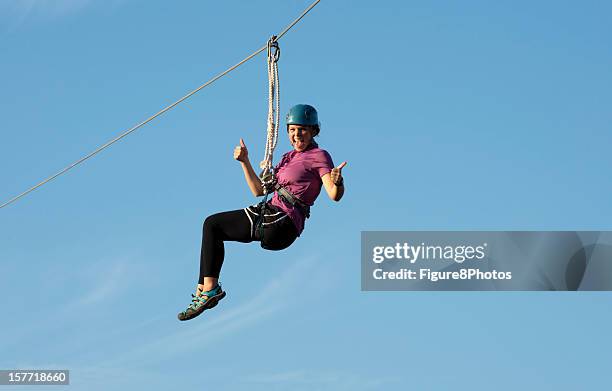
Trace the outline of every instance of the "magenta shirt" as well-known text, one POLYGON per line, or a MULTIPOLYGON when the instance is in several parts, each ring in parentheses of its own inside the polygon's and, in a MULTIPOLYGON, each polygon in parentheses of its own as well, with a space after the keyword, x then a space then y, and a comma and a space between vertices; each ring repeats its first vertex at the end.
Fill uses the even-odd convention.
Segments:
MULTIPOLYGON (((317 144, 313 142, 311 146, 303 152, 299 152, 295 150, 285 153, 279 163, 274 169, 279 184, 287 189, 307 205, 312 206, 320 193, 322 185, 321 177, 330 172, 334 167, 332 159, 328 152, 319 148, 317 144)), ((271 204, 278 207, 286 213, 292 220, 298 231, 298 237, 304 229, 305 216, 301 213, 299 209, 285 202, 275 193, 271 201, 271 204)))

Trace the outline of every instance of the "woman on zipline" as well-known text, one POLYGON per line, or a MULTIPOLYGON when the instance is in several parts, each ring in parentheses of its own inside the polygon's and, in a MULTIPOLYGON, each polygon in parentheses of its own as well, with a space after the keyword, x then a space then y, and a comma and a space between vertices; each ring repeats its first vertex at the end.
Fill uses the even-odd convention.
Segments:
MULTIPOLYGON (((279 164, 274 168, 277 184, 270 191, 275 191, 273 198, 265 204, 253 205, 243 209, 218 213, 207 217, 204 223, 200 263, 200 274, 196 293, 186 310, 178 314, 178 320, 188 320, 197 316, 207 309, 213 308, 226 295, 218 281, 224 257, 224 241, 236 241, 246 243, 258 240, 263 248, 271 250, 281 250, 290 246, 303 231, 305 219, 309 217, 309 210, 320 193, 322 185, 332 200, 339 201, 345 192, 341 171, 346 161, 335 168, 328 152, 318 147, 313 138, 321 132, 316 109, 309 105, 300 104, 291 108, 286 118, 288 136, 293 150, 284 154, 279 164)), ((264 195, 264 186, 250 163, 246 146, 242 139, 234 151, 234 159, 240 162, 249 188, 256 197, 264 195)))

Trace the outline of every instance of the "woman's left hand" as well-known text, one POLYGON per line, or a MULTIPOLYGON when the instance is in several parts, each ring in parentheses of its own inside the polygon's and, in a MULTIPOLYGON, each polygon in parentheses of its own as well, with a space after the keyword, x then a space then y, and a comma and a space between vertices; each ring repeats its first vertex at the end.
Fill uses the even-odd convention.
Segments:
POLYGON ((347 162, 346 161, 342 163, 337 167, 333 168, 330 175, 331 175, 331 179, 333 184, 337 185, 341 185, 343 182, 343 178, 341 172, 342 169, 346 166, 347 162))

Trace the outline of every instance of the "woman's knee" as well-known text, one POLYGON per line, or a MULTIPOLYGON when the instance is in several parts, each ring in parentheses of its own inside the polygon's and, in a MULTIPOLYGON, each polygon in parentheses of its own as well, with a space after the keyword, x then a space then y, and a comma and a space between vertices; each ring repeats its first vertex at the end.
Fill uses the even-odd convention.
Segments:
POLYGON ((214 214, 209 216, 204 220, 203 227, 203 231, 205 232, 214 230, 218 222, 217 215, 219 214, 214 214))

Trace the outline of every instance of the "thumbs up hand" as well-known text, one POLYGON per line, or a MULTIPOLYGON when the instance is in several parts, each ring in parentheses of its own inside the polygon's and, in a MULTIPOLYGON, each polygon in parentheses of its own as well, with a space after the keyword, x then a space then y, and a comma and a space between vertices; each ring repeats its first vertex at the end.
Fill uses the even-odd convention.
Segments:
POLYGON ((236 146, 234 150, 234 159, 239 161, 245 163, 248 161, 248 150, 245 144, 243 139, 241 137, 240 141, 240 145, 236 146))
POLYGON ((347 164, 346 160, 345 162, 341 163, 338 167, 333 168, 331 172, 331 179, 334 184, 338 186, 344 185, 343 184, 343 178, 341 172, 341 171, 347 164))

